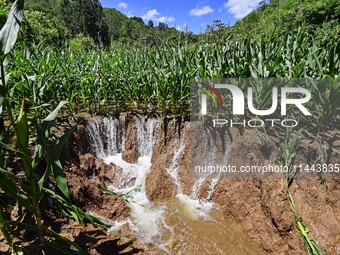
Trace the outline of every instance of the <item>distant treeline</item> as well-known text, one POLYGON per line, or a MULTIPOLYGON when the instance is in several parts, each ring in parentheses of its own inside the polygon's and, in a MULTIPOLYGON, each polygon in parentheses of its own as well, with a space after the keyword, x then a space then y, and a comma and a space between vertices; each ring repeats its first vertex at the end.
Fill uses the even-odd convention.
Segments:
MULTIPOLYGON (((96 45, 107 46, 112 43, 151 45, 159 44, 163 42, 176 44, 180 41, 195 42, 210 40, 224 40, 232 38, 257 37, 263 33, 279 33, 289 31, 297 31, 299 27, 303 26, 305 30, 314 33, 330 32, 335 33, 339 30, 340 8, 340 0, 264 0, 259 4, 259 8, 248 15, 233 26, 224 23, 220 20, 214 20, 199 36, 187 31, 183 32, 162 22, 146 21, 139 17, 129 17, 113 8, 103 8, 98 0, 26 0, 25 5, 24 34, 26 41, 46 41, 46 43, 61 46, 67 43, 87 48, 95 47, 96 45)), ((4 23, 12 1, 0 0, 0 23, 4 23)))

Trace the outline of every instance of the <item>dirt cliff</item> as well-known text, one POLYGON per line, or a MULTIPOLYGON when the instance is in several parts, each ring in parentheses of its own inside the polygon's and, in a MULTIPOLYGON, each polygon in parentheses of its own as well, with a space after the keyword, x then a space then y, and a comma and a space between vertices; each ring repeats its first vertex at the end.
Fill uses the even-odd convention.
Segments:
MULTIPOLYGON (((288 197, 289 192, 295 200, 297 208, 309 230, 310 236, 329 254, 339 254, 340 250, 339 240, 340 236, 340 182, 338 178, 328 179, 326 184, 322 179, 318 178, 296 179, 289 188, 283 178, 267 178, 261 179, 253 178, 249 179, 245 178, 223 178, 219 181, 213 194, 212 200, 216 203, 226 219, 237 227, 241 226, 244 232, 254 244, 260 247, 269 254, 305 254, 303 243, 295 222, 294 215, 288 197)), ((162 201, 176 196, 176 190, 169 175, 165 170, 171 163, 169 159, 173 158, 174 150, 180 138, 174 123, 168 127, 166 145, 157 144, 153 156, 153 167, 147 179, 147 194, 150 199, 156 201, 162 201)), ((237 166, 260 164, 264 165, 273 161, 277 149, 274 143, 262 144, 256 132, 247 130, 241 134, 238 130, 229 129, 231 152, 228 164, 237 166)), ((189 170, 190 160, 190 141, 187 141, 184 152, 179 161, 179 172, 183 193, 190 194, 194 180, 189 170)), ((296 163, 310 155, 316 155, 318 147, 312 142, 307 142, 297 150, 296 163)), ((331 155, 330 162, 339 163, 340 155, 335 150, 331 155)), ((199 194, 202 199, 207 198, 208 182, 201 189, 199 194)), ((189 128, 190 124, 186 123, 183 128, 186 132, 181 133, 187 134, 185 139, 191 139, 187 132, 194 130, 189 128)))
MULTIPOLYGON (((309 179, 295 179, 289 187, 283 178, 221 178, 217 184, 211 199, 222 213, 227 221, 232 223, 235 228, 241 229, 253 245, 260 247, 263 251, 269 254, 305 254, 302 240, 296 224, 288 197, 289 193, 293 196, 298 210, 308 228, 310 236, 329 254, 340 254, 340 179, 334 178, 324 180, 319 177, 309 179)), ((71 167, 68 176, 69 184, 73 199, 87 210, 92 211, 101 216, 113 220, 129 216, 129 208, 118 198, 107 197, 98 187, 98 183, 106 186, 115 181, 115 172, 120 172, 119 167, 112 165, 108 166, 101 160, 90 154, 89 142, 85 140, 84 129, 79 129, 70 142, 78 145, 73 147, 73 154, 77 154, 77 163, 71 167)), ((161 132, 153 150, 151 170, 146 180, 146 192, 149 199, 156 202, 169 200, 175 197, 178 192, 178 187, 167 170, 173 164, 174 154, 179 147, 179 143, 184 139, 185 143, 184 149, 178 160, 179 179, 183 193, 189 195, 196 180, 190 170, 190 135, 192 123, 182 123, 180 130, 175 122, 171 121, 168 126, 165 141, 163 141, 161 132)), ((226 145, 230 151, 229 164, 237 166, 245 165, 273 163, 274 156, 278 151, 274 142, 263 144, 256 133, 250 130, 246 130, 241 133, 235 128, 228 131, 226 145)), ((126 118, 125 129, 125 141, 123 155, 124 159, 131 163, 136 163, 138 156, 137 134, 134 118, 126 118)), ((307 142, 299 148, 296 158, 296 162, 307 157, 316 157, 318 147, 311 142, 307 142)), ((207 180, 197 194, 204 200, 207 196, 209 187, 207 180)), ((340 158, 338 151, 333 151, 330 158, 330 162, 338 163, 340 158)))

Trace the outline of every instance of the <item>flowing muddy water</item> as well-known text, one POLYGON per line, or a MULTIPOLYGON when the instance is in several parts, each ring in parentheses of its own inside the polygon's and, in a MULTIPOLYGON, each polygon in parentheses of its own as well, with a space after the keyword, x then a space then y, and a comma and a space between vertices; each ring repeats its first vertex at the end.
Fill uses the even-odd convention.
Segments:
POLYGON ((168 254, 227 254, 236 255, 263 254, 259 251, 250 245, 242 235, 240 230, 232 229, 228 226, 229 224, 224 220, 222 216, 217 210, 213 209, 209 212, 208 217, 204 218, 197 215, 191 205, 186 204, 175 198, 166 202, 167 212, 165 221, 169 227, 171 225, 171 232, 167 231, 163 231, 163 239, 167 241, 168 254))
MULTIPOLYGON (((115 164, 121 170, 115 174, 115 179, 108 188, 118 194, 123 194, 131 210, 131 217, 119 222, 115 222, 112 231, 119 229, 123 225, 128 224, 140 241, 147 245, 149 254, 262 254, 258 250, 250 245, 244 238, 239 230, 231 229, 218 211, 218 207, 210 201, 219 180, 216 176, 210 179, 202 178, 197 179, 193 185, 191 195, 187 195, 182 192, 182 187, 179 177, 179 160, 185 148, 185 133, 177 142, 170 167, 166 169, 177 189, 176 197, 161 203, 155 203, 149 200, 146 194, 145 179, 151 168, 151 162, 154 145, 161 136, 159 121, 154 119, 142 120, 136 117, 135 122, 137 130, 138 162, 133 164, 124 161, 122 155, 126 137, 124 125, 125 121, 124 116, 118 119, 106 118, 95 120, 87 125, 86 129, 92 144, 93 153, 104 160, 108 164, 115 164), (202 199, 198 195, 202 185, 206 181, 210 182, 206 198, 202 199)), ((228 150, 224 158, 228 159, 228 150)))

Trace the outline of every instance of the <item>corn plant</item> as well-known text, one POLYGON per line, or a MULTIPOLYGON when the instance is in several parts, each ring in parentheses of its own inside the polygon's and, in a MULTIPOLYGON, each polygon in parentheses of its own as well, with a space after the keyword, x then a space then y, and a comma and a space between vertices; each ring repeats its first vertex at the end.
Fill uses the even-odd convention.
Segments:
MULTIPOLYGON (((42 45, 33 46, 29 48, 22 43, 15 48, 8 65, 8 69, 11 76, 11 99, 20 102, 20 98, 34 95, 33 106, 37 107, 41 104, 57 105, 60 101, 66 100, 72 102, 70 106, 73 113, 81 111, 100 112, 110 112, 135 111, 146 112, 154 111, 165 114, 183 116, 188 115, 190 92, 190 83, 193 78, 232 78, 237 77, 272 78, 276 77, 295 78, 313 77, 330 78, 339 76, 340 59, 338 55, 340 44, 338 39, 330 37, 317 40, 301 28, 297 34, 263 35, 257 39, 246 38, 242 41, 226 41, 204 42, 199 45, 180 44, 176 47, 165 43, 153 48, 145 47, 119 47, 112 49, 97 49, 86 52, 66 47, 58 48, 42 45)), ((339 96, 340 90, 338 83, 320 85, 316 87, 311 83, 306 87, 313 93, 313 102, 310 102, 310 109, 317 109, 312 113, 316 120, 322 120, 320 132, 328 128, 335 116, 339 115, 339 102, 335 99, 339 96)), ((270 103, 271 93, 271 88, 267 86, 259 86, 255 84, 254 89, 258 96, 255 103, 260 107, 265 107, 270 103)))
POLYGON ((297 173, 297 169, 293 166, 295 156, 296 156, 301 141, 302 133, 303 129, 300 129, 296 134, 292 134, 292 132, 291 128, 287 128, 286 127, 284 137, 277 133, 276 136, 279 140, 277 141, 279 145, 277 154, 276 155, 276 161, 280 164, 282 164, 287 167, 288 171, 285 174, 285 179, 288 186, 290 186, 294 178, 297 173))
POLYGON ((307 255, 326 255, 326 254, 317 244, 314 240, 310 239, 309 235, 308 234, 308 230, 302 218, 298 212, 292 196, 292 195, 289 194, 289 199, 295 218, 297 225, 297 227, 300 233, 303 240, 305 249, 306 249, 307 255))
MULTIPOLYGON (((84 253, 81 249, 71 242, 55 233, 43 225, 42 204, 47 198, 56 208, 80 221, 86 220, 103 227, 108 227, 99 220, 86 214, 70 202, 70 196, 63 168, 59 160, 63 147, 71 133, 75 130, 76 126, 73 127, 57 140, 51 139, 52 134, 51 129, 54 125, 59 111, 67 102, 62 100, 55 109, 45 118, 41 120, 32 113, 31 102, 28 98, 23 98, 18 114, 15 106, 20 98, 13 99, 12 94, 13 88, 10 88, 9 75, 6 71, 6 66, 10 52, 16 41, 23 14, 24 0, 16 0, 12 7, 5 24, 0 32, 0 60, 1 82, 0 90, 1 116, 0 152, 2 156, 0 162, 0 229, 13 252, 22 253, 28 248, 23 246, 21 230, 24 230, 37 236, 30 248, 34 250, 34 254, 62 254, 66 253, 79 254, 84 253), (33 217, 33 223, 13 220, 11 216, 12 211, 15 206, 22 208, 33 217), (47 189, 47 183, 52 177, 56 184, 55 190, 47 189), (32 141, 36 144, 37 152, 33 156, 30 150, 32 141), (47 161, 47 167, 43 167, 42 161, 47 161), (8 124, 4 125, 6 119, 8 124)), ((23 77, 27 82, 23 90, 28 89, 29 84, 27 76, 23 77)))
MULTIPOLYGON (((302 133, 303 129, 300 129, 297 133, 292 135, 291 130, 287 128, 284 136, 276 135, 280 139, 278 142, 279 146, 276 158, 277 162, 288 168, 288 172, 285 173, 285 178, 288 189, 292 183, 299 168, 299 167, 293 165, 295 157, 299 147, 301 141, 302 133)), ((301 236, 304 243, 305 249, 308 255, 326 255, 326 253, 319 247, 315 241, 310 238, 308 234, 308 230, 302 218, 297 209, 293 198, 291 194, 289 194, 289 201, 293 212, 295 217, 296 224, 301 236)))

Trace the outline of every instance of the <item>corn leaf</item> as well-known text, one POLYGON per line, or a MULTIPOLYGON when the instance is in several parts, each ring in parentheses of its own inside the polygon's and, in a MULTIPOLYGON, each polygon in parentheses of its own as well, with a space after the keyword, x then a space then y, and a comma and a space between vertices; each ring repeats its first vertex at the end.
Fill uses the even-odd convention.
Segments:
POLYGON ((0 33, 0 50, 2 55, 4 55, 8 54, 16 42, 20 26, 21 23, 23 19, 24 1, 25 0, 16 0, 13 4, 5 24, 1 30, 0 33))

